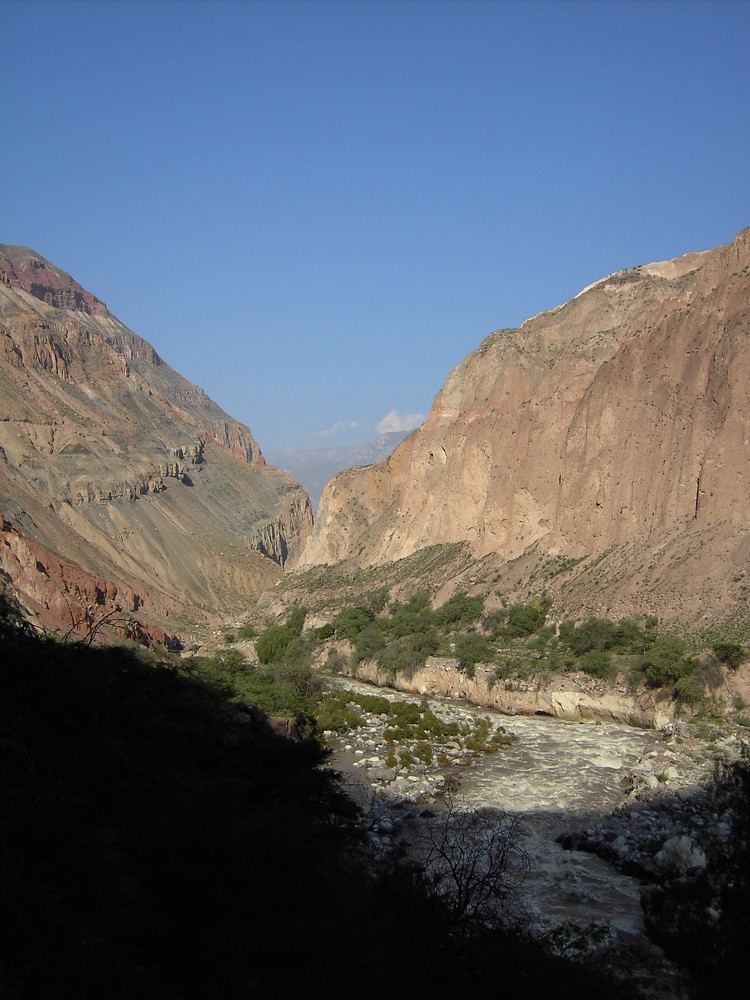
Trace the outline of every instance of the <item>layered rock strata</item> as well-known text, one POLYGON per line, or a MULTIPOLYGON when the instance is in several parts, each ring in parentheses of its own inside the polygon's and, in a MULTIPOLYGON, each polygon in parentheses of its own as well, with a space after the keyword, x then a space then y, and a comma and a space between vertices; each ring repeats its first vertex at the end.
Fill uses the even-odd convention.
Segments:
POLYGON ((0 246, 0 509, 3 521, 0 573, 44 623, 69 628, 115 610, 136 614, 158 627, 183 627, 187 622, 233 611, 278 579, 284 563, 299 550, 313 524, 308 496, 290 476, 267 465, 252 433, 166 364, 149 344, 132 332, 67 274, 26 248, 0 246))

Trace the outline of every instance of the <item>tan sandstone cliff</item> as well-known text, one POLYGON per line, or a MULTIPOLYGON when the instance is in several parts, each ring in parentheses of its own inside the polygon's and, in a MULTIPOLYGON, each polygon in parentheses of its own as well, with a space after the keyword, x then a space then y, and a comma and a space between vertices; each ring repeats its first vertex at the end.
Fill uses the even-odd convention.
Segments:
POLYGON ((46 624, 66 628, 115 612, 138 616, 153 631, 183 628, 192 621, 230 614, 279 577, 283 564, 300 549, 313 524, 308 496, 291 477, 267 465, 249 429, 226 414, 199 388, 189 383, 67 274, 26 248, 0 246, 0 578, 15 589, 26 606, 46 624))
POLYGON ((553 556, 583 558, 576 576, 568 574, 565 583, 591 606, 614 613, 648 609, 670 616, 700 613, 710 618, 729 605, 747 609, 750 550, 750 228, 725 247, 611 274, 563 305, 526 321, 519 329, 494 332, 450 374, 426 421, 384 463, 339 474, 326 486, 314 531, 298 563, 299 567, 351 559, 366 567, 401 558, 429 544, 469 540, 477 557, 489 557, 501 566, 532 550, 540 560, 553 556), (600 571, 584 577, 596 558, 600 571))

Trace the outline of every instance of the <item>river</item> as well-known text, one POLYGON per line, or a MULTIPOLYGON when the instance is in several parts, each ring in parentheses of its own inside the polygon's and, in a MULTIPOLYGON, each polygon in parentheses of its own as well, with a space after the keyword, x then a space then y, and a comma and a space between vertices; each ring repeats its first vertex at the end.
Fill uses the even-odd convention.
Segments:
MULTIPOLYGON (((658 733, 620 725, 592 722, 566 722, 545 717, 500 716, 495 712, 446 699, 425 699, 433 711, 447 720, 464 720, 488 717, 514 738, 513 742, 461 769, 458 789, 452 797, 457 808, 498 808, 523 815, 524 844, 533 864, 523 888, 524 906, 537 925, 550 927, 571 923, 583 926, 592 923, 609 927, 612 935, 634 947, 647 965, 661 967, 660 977, 673 978, 662 954, 647 940, 640 903, 640 881, 622 873, 596 855, 562 849, 555 839, 562 833, 589 828, 606 819, 625 797, 630 773, 661 739, 658 733)), ((359 740, 355 734, 334 743, 334 766, 341 766, 366 784, 367 768, 352 756, 377 753, 377 740, 371 726, 359 740)), ((377 689, 377 693, 391 700, 414 701, 419 699, 390 690, 377 689)), ((354 692, 373 693, 373 687, 347 679, 342 685, 354 692)))

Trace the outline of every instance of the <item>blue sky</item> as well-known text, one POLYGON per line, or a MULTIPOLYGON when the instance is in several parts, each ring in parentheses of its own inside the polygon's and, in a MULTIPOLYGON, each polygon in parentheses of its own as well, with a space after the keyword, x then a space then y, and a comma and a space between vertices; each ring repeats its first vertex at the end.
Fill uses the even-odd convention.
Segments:
POLYGON ((449 371, 491 332, 557 305, 612 270, 728 243, 750 219, 750 2, 448 2, 19 3, 1 0, 3 82, 0 171, 0 242, 28 245, 68 271, 175 367, 251 428, 262 449, 360 442, 426 414, 449 371))

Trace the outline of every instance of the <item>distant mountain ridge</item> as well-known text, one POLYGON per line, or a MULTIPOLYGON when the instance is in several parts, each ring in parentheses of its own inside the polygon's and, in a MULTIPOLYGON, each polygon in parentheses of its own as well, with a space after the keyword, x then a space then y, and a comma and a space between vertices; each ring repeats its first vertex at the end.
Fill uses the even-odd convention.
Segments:
POLYGON ((547 567, 548 586, 561 600, 607 614, 645 612, 706 622, 739 614, 750 622, 750 229, 743 230, 730 245, 608 275, 556 309, 526 320, 519 329, 496 331, 450 373, 425 422, 382 463, 338 474, 324 490, 314 530, 296 565, 301 567, 348 560, 364 567, 392 562, 432 545, 468 541, 476 557, 501 575, 524 559, 547 567), (553 567, 576 566, 562 575, 553 567))
POLYGON ((42 622, 68 628, 117 612, 140 616, 145 628, 165 629, 226 615, 278 578, 283 565, 300 547, 313 524, 308 496, 290 476, 268 466, 251 432, 163 361, 150 344, 132 332, 68 274, 28 248, 0 245, 0 576, 42 622))
POLYGON ((386 459, 411 431, 396 431, 383 434, 363 444, 303 449, 281 448, 265 452, 267 460, 273 465, 291 474, 307 491, 315 512, 325 485, 337 472, 357 466, 365 466, 386 459))

